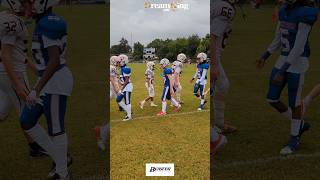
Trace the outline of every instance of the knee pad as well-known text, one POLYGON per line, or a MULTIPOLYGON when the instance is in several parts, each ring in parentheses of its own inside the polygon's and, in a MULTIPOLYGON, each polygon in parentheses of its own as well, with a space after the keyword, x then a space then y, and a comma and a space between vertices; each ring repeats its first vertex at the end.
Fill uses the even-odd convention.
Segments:
POLYGON ((29 107, 25 107, 22 112, 20 116, 20 124, 22 129, 27 130, 31 129, 33 127, 37 124, 38 120, 40 117, 43 111, 42 110, 42 106, 38 104, 36 104, 36 105, 30 108, 29 107))
POLYGON ((116 101, 117 103, 121 102, 123 98, 123 94, 120 95, 119 94, 116 98, 116 101))

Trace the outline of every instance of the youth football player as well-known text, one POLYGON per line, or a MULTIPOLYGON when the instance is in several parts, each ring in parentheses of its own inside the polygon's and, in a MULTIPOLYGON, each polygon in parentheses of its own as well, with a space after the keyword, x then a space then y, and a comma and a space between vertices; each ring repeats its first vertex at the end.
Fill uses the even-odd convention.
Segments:
POLYGON ((29 135, 43 148, 44 148, 53 160, 55 165, 49 174, 47 179, 69 179, 70 175, 68 168, 68 160, 67 156, 68 148, 68 144, 67 135, 65 129, 65 115, 67 108, 67 100, 71 93, 73 85, 73 79, 72 74, 66 64, 67 34, 67 24, 63 19, 52 12, 54 6, 58 5, 59 1, 53 0, 36 0, 32 2, 32 8, 36 25, 33 33, 32 42, 32 49, 33 59, 36 64, 39 78, 37 82, 30 91, 26 99, 27 106, 24 107, 20 119, 21 126, 25 131, 29 135), (47 120, 48 132, 37 123, 41 115, 44 115, 47 120))
POLYGON ((142 101, 140 103, 140 108, 143 109, 145 102, 149 101, 150 99, 150 106, 154 107, 158 106, 154 103, 155 92, 154 85, 154 71, 155 63, 151 61, 148 61, 146 65, 147 67, 146 71, 145 72, 145 76, 146 80, 145 85, 147 89, 148 95, 148 97, 142 101))
POLYGON ((302 134, 309 129, 310 125, 302 119, 301 94, 304 82, 304 75, 308 68, 309 64, 310 48, 308 39, 313 25, 317 19, 318 9, 305 6, 306 1, 302 0, 286 0, 279 10, 279 22, 276 30, 274 39, 267 50, 257 62, 257 68, 261 69, 264 65, 269 56, 280 48, 281 54, 271 72, 267 97, 269 104, 285 117, 290 120, 291 128, 290 137, 287 144, 281 149, 280 154, 283 155, 293 154, 298 148, 302 134), (279 99, 282 91, 287 84, 288 90, 288 106, 279 99))
POLYGON ((193 92, 195 96, 200 98, 200 104, 198 108, 199 111, 203 110, 206 102, 205 99, 205 92, 204 92, 207 79, 207 73, 209 69, 209 65, 207 62, 207 55, 204 53, 199 53, 197 56, 197 70, 194 76, 190 82, 192 83, 195 80, 193 79, 197 79, 194 86, 194 92, 193 92), (198 93, 199 91, 199 95, 198 93))
POLYGON ((164 86, 162 96, 161 98, 162 102, 162 108, 161 112, 158 113, 157 116, 163 116, 167 115, 166 110, 167 105, 166 100, 172 101, 170 102, 176 107, 176 111, 178 111, 181 107, 181 105, 173 98, 174 94, 174 90, 175 92, 173 85, 172 73, 173 73, 171 68, 169 68, 170 62, 168 59, 165 58, 160 61, 160 66, 163 70, 163 74, 164 86))
POLYGON ((181 104, 183 103, 181 99, 181 95, 182 87, 180 81, 181 76, 182 74, 183 64, 187 58, 185 54, 181 53, 177 55, 177 60, 172 63, 173 77, 173 85, 176 90, 175 92, 175 96, 178 102, 181 104))
POLYGON ((133 89, 133 85, 131 81, 131 68, 128 66, 126 65, 129 63, 129 59, 127 55, 122 54, 118 56, 118 65, 121 69, 120 79, 122 86, 118 92, 117 93, 117 98, 116 100, 119 105, 120 106, 125 110, 127 115, 125 117, 123 120, 123 121, 127 121, 132 120, 131 101, 131 96, 133 89))
MULTIPOLYGON (((1 56, 0 61, 0 121, 5 120, 9 114, 10 111, 15 107, 18 113, 20 114, 25 103, 26 98, 29 92, 29 85, 26 71, 27 65, 35 72, 36 72, 34 65, 29 61, 27 59, 27 51, 28 31, 23 19, 20 17, 26 15, 28 10, 26 5, 28 1, 11 0, 13 1, 2 1, 0 5, 8 10, 0 11, 0 52, 1 56)), ((39 145, 26 135, 30 149, 29 156, 36 157, 43 156, 45 152, 39 145)))
POLYGON ((227 40, 229 37, 232 30, 231 28, 232 24, 236 11, 235 5, 239 0, 218 0, 213 2, 211 12, 211 44, 211 54, 212 61, 216 61, 217 66, 212 68, 212 72, 215 83, 215 92, 213 98, 214 117, 215 125, 221 129, 225 133, 231 133, 236 132, 237 128, 225 122, 225 99, 227 95, 229 88, 230 84, 223 67, 221 62, 221 58, 222 52, 226 45, 227 40))

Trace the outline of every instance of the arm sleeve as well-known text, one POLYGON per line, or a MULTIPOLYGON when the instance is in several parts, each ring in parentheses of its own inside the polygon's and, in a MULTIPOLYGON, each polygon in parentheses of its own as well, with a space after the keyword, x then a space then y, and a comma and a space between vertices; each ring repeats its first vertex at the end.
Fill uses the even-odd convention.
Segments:
POLYGON ((54 40, 47 38, 49 37, 43 36, 42 36, 44 47, 45 48, 47 48, 53 46, 58 46, 59 48, 60 44, 59 40, 54 40))
POLYGON ((307 43, 308 37, 311 30, 311 26, 307 24, 303 23, 299 23, 298 28, 298 32, 296 36, 296 38, 294 46, 290 52, 287 58, 287 62, 291 64, 293 64, 304 51, 305 44, 307 43))
POLYGON ((200 82, 204 81, 206 76, 207 70, 208 69, 203 69, 202 75, 200 79, 200 82))
POLYGON ((274 39, 273 40, 269 46, 267 50, 270 53, 272 53, 279 49, 281 46, 281 38, 280 27, 280 23, 278 23, 276 30, 274 39))

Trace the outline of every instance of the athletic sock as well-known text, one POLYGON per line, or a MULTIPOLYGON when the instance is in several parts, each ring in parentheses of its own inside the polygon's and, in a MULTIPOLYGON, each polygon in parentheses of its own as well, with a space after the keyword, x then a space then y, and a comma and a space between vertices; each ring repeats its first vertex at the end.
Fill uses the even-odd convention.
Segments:
POLYGON ((66 133, 64 133, 64 134, 52 137, 52 140, 56 148, 56 155, 57 159, 56 164, 56 173, 63 177, 66 177, 68 174, 67 160, 68 142, 66 133))
POLYGON ((125 101, 121 101, 118 103, 120 107, 122 107, 128 114, 127 110, 127 107, 124 102, 125 101))
POLYGON ((174 106, 178 107, 179 105, 179 103, 173 98, 171 98, 171 101, 174 106))
POLYGON ((292 119, 291 122, 291 135, 294 136, 298 136, 300 131, 301 125, 302 122, 303 124, 303 121, 299 119, 292 119))
POLYGON ((289 109, 286 111, 281 113, 281 115, 288 119, 289 120, 293 119, 292 118, 292 112, 291 108, 287 108, 289 109))
POLYGON ((205 100, 203 99, 202 98, 200 102, 202 106, 203 105, 204 105, 205 100))
POLYGON ((162 112, 166 112, 166 106, 167 104, 164 100, 162 103, 162 112))
POLYGON ((37 123, 34 127, 30 129, 25 131, 28 135, 44 149, 53 160, 55 163, 56 161, 55 147, 53 142, 49 136, 48 135, 46 131, 37 123))
POLYGON ((127 110, 126 108, 127 114, 127 115, 130 119, 132 115, 131 112, 131 104, 130 104, 126 105, 127 110))

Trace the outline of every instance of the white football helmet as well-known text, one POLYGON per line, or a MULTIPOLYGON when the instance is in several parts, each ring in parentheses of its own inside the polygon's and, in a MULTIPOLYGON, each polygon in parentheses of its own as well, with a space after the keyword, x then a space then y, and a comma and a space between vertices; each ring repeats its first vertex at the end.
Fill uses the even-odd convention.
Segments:
POLYGON ((110 65, 116 66, 118 61, 118 56, 111 56, 110 59, 110 65))
POLYGON ((167 58, 165 58, 160 61, 160 65, 164 68, 169 66, 170 62, 167 58))
POLYGON ((185 54, 184 53, 180 53, 179 55, 178 53, 177 60, 179 61, 183 63, 184 63, 187 58, 185 54))
POLYGON ((129 59, 127 55, 123 54, 122 54, 118 56, 118 60, 120 64, 120 66, 123 66, 129 63, 129 59))
POLYGON ((59 5, 60 1, 61 0, 33 0, 33 13, 38 14, 42 14, 46 12, 46 10, 47 10, 51 7, 59 5))
POLYGON ((24 11, 23 2, 23 0, 1 0, 1 6, 5 7, 6 8, 10 9, 16 13, 20 13, 24 11))
POLYGON ((197 60, 200 64, 201 63, 207 60, 207 55, 204 53, 202 52, 198 54, 197 56, 197 60))
POLYGON ((147 61, 146 67, 147 65, 147 69, 152 70, 153 72, 155 64, 155 63, 151 61, 149 61, 148 63, 147 61))

